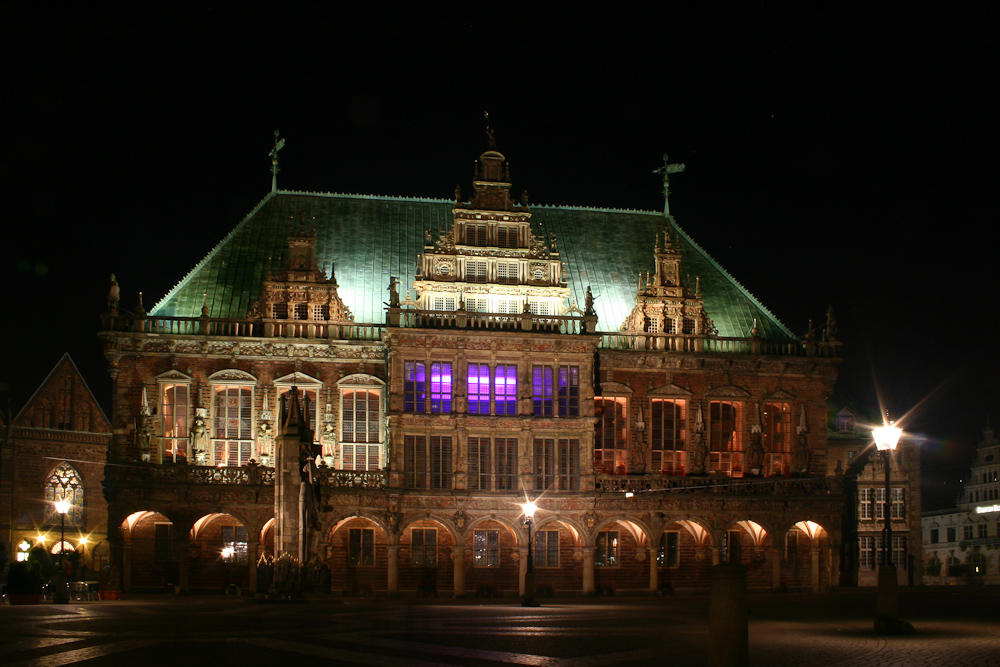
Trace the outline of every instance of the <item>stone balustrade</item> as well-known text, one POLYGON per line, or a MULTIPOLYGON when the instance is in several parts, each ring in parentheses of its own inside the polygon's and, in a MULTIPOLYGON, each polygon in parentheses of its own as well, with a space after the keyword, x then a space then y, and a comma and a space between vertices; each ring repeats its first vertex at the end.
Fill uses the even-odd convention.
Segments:
POLYGON ((120 465, 105 468, 105 476, 118 482, 141 483, 238 485, 274 485, 274 469, 260 466, 222 467, 200 466, 179 464, 171 465, 146 464, 120 465))
POLYGON ((384 489, 388 487, 388 473, 384 470, 361 471, 339 470, 320 466, 318 473, 319 484, 338 489, 384 489))
POLYGON ((734 478, 715 476, 696 476, 680 477, 653 475, 628 475, 624 476, 598 475, 596 479, 596 491, 603 493, 647 493, 651 492, 696 493, 702 494, 711 493, 736 495, 801 496, 834 495, 842 493, 843 481, 839 478, 802 478, 776 477, 758 478, 754 477, 734 478))
POLYGON ((719 354, 743 354, 793 356, 819 356, 834 357, 840 355, 840 343, 806 343, 801 341, 775 340, 756 338, 742 338, 711 336, 692 334, 622 333, 602 333, 601 348, 630 351, 643 350, 659 350, 675 352, 689 352, 719 354))

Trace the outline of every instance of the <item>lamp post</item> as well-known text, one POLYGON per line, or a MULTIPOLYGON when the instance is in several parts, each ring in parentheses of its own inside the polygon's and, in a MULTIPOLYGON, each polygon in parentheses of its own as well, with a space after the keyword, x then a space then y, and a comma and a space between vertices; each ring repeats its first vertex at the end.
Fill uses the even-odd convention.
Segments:
POLYGON ((533 518, 538 506, 532 500, 521 505, 525 518, 525 522, 528 532, 528 539, 527 562, 524 586, 524 595, 521 606, 526 607, 537 607, 541 605, 534 597, 533 551, 532 547, 531 534, 533 523, 533 518))
POLYGON ((65 543, 65 518, 72 504, 64 498, 62 498, 54 503, 57 512, 60 516, 61 524, 59 558, 59 569, 56 580, 56 590, 54 596, 54 603, 65 604, 69 602, 68 585, 66 578, 64 559, 65 543))
POLYGON ((892 543, 891 492, 891 456, 899 441, 902 431, 890 422, 872 431, 877 449, 883 453, 885 476, 885 493, 883 507, 884 524, 881 563, 878 573, 877 604, 877 616, 875 622, 875 632, 882 634, 909 634, 914 631, 913 626, 898 618, 898 580, 896 567, 892 563, 891 553, 892 543))

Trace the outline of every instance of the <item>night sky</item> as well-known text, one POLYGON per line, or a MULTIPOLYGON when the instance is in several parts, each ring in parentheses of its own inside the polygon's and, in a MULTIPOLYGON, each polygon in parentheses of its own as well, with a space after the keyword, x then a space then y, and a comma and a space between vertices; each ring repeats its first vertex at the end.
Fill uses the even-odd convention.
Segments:
POLYGON ((483 111, 488 109, 500 148, 510 160, 515 192, 526 187, 536 203, 661 210, 660 182, 653 172, 665 152, 688 169, 672 179, 671 211, 683 228, 790 328, 800 334, 834 305, 846 359, 839 388, 859 406, 877 413, 876 382, 894 418, 914 408, 903 427, 923 440, 926 509, 949 506, 990 411, 1000 421, 1000 374, 993 207, 986 190, 995 186, 997 137, 995 20, 968 7, 915 14, 913 4, 884 10, 830 5, 825 11, 764 2, 636 9, 581 15, 581 9, 518 8, 431 12, 424 6, 367 3, 368 9, 253 12, 239 3, 196 9, 59 10, 4 6, 3 73, 6 115, 0 177, 5 194, 2 272, 8 294, 0 382, 0 412, 18 411, 65 350, 69 351, 107 410, 110 386, 96 333, 111 271, 119 276, 123 307, 132 308, 140 289, 149 309, 270 190, 269 155, 275 128, 286 138, 278 187, 298 190, 450 198, 457 183, 469 192, 473 161, 486 148, 483 111))

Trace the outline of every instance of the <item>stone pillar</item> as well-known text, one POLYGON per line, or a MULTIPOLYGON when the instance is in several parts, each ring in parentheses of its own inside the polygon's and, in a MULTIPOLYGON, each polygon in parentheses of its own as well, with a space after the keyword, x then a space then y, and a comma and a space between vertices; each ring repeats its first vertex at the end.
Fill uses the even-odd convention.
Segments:
POLYGON ((651 546, 648 549, 649 554, 650 570, 649 583, 650 581, 650 591, 655 595, 658 591, 659 586, 658 581, 658 564, 657 560, 658 554, 658 548, 651 546))
POLYGON ((721 552, 720 548, 716 546, 710 547, 711 551, 711 561, 713 566, 716 566, 720 564, 721 552))
POLYGON ((189 594, 189 548, 188 529, 177 530, 178 554, 178 580, 177 584, 180 594, 185 595, 189 594))
POLYGON ((389 598, 395 598, 399 597, 399 566, 398 562, 399 544, 391 544, 387 546, 388 558, 387 585, 387 593, 389 598))
POLYGON ((290 554, 301 561, 300 546, 301 502, 301 466, 299 456, 299 415, 298 390, 294 390, 280 436, 275 438, 274 462, 275 466, 274 512, 275 520, 274 544, 275 558, 284 552, 290 554))
POLYGON ((833 584, 831 560, 831 548, 827 546, 821 548, 821 555, 822 571, 820 577, 821 592, 828 593, 833 584), (823 577, 824 573, 826 575, 825 580, 825 584, 823 577))
POLYGON ((776 592, 781 590, 781 549, 778 547, 772 547, 770 551, 772 555, 772 580, 771 584, 772 590, 776 592))
POLYGON ((453 563, 453 586, 455 598, 463 598, 465 595, 465 579, 466 575, 465 564, 465 546, 454 546, 451 551, 453 563))
POLYGON ((122 560, 122 566, 121 577, 123 590, 127 590, 131 587, 132 581, 132 566, 133 544, 131 538, 122 540, 121 550, 122 560))
POLYGON ((582 549, 583 555, 583 587, 582 591, 585 596, 592 596, 596 595, 595 573, 595 547, 589 546, 582 549))
POLYGON ((709 624, 709 667, 746 667, 749 663, 748 640, 748 620, 747 571, 744 566, 736 564, 722 564, 713 567, 711 573, 709 624))
POLYGON ((814 547, 810 549, 811 565, 811 581, 812 591, 816 593, 820 592, 820 551, 818 547, 814 547))
POLYGON ((528 547, 522 545, 518 547, 519 561, 519 596, 524 597, 526 588, 525 588, 527 568, 528 547))
POLYGON ((832 589, 837 590, 840 586, 840 571, 839 567, 840 563, 840 557, 839 559, 840 550, 831 546, 830 551, 830 585, 832 589))
POLYGON ((257 591, 257 561, 259 557, 260 545, 260 541, 252 541, 248 543, 247 552, 247 561, 249 573, 249 589, 252 597, 257 591))

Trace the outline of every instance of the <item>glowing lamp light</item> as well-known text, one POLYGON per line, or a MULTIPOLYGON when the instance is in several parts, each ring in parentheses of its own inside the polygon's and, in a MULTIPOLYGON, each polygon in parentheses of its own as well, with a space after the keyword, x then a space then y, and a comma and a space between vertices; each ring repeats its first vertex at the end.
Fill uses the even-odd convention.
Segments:
POLYGON ((226 547, 222 549, 221 554, 223 558, 227 560, 231 559, 234 555, 235 551, 234 547, 226 547))
POLYGON ((82 536, 79 540, 79 545, 83 546, 84 545, 88 544, 89 542, 88 538, 82 536))
POLYGON ((895 450, 902 433, 902 430, 895 426, 893 421, 888 424, 873 430, 873 435, 878 451, 895 450))
POLYGON ((71 505, 71 503, 64 499, 59 500, 54 503, 56 510, 59 514, 64 515, 68 513, 71 505))
POLYGON ((533 519, 534 515, 537 510, 537 506, 532 500, 521 505, 524 514, 529 520, 533 519))

